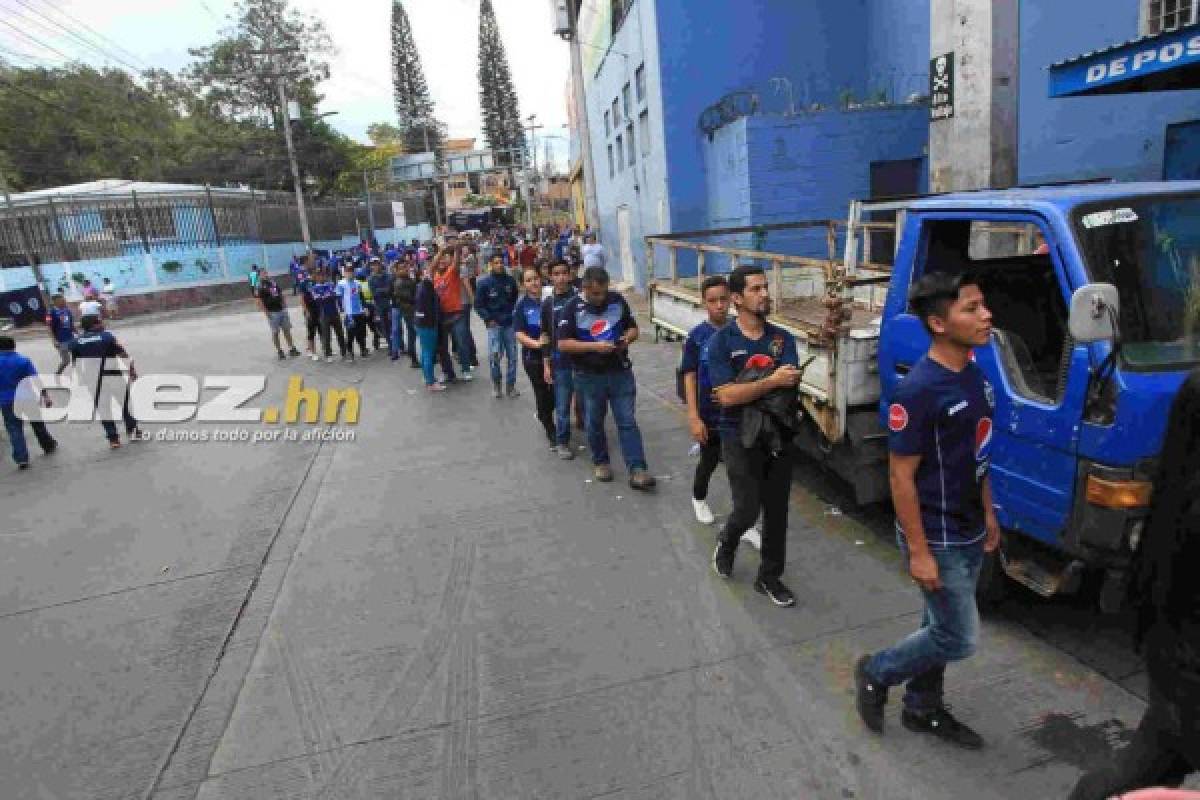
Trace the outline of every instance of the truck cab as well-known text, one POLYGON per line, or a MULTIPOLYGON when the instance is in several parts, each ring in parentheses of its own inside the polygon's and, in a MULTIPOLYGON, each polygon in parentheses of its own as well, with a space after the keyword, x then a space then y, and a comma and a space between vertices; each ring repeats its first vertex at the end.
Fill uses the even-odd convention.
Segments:
POLYGON ((1044 595, 1073 591, 1088 568, 1105 572, 1101 606, 1114 608, 1123 594, 1126 569, 1143 533, 1169 406, 1188 371, 1200 366, 1200 182, 1083 185, 959 193, 921 199, 907 206, 881 322, 878 360, 882 422, 898 383, 929 347, 929 336, 907 305, 911 284, 928 272, 968 273, 979 282, 993 317, 993 340, 973 353, 994 392, 995 414, 990 435, 993 500, 1007 542, 992 566, 1044 595))

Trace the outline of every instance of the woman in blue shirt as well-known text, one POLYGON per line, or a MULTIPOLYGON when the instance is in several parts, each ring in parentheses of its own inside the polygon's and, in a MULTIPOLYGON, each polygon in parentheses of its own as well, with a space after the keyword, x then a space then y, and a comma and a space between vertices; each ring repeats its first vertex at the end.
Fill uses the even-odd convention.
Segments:
POLYGON ((554 417, 555 409, 554 390, 545 378, 543 354, 541 346, 542 284, 539 272, 534 268, 527 268, 522 274, 522 286, 524 293, 514 306, 513 319, 516 340, 522 345, 522 362, 535 396, 537 416, 543 427, 552 451, 558 450, 554 417))

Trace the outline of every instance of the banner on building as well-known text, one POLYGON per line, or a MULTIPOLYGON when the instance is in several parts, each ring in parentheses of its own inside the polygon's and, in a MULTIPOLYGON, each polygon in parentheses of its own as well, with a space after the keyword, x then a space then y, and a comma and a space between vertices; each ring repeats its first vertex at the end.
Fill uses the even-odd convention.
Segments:
POLYGON ((954 53, 952 52, 931 59, 929 72, 930 76, 930 120, 936 120, 948 119, 954 117, 954 53))

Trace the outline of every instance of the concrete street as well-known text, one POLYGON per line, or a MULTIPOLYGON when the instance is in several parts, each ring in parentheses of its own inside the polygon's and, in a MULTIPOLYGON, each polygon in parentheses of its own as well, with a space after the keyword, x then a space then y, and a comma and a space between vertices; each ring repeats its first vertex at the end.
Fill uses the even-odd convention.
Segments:
MULTIPOLYGON (((62 798, 241 800, 247 798, 914 798, 1063 798, 1083 768, 1108 761, 1141 715, 1144 679, 1117 620, 1097 620, 1083 600, 1047 602, 1019 595, 986 624, 980 655, 948 672, 949 701, 989 742, 983 753, 964 753, 901 728, 896 694, 883 738, 865 732, 853 708, 851 664, 858 654, 890 643, 916 626, 921 604, 893 549, 887 510, 841 511, 837 487, 802 466, 794 487, 786 580, 798 596, 798 607, 778 610, 750 588, 758 555, 743 546, 730 584, 708 567, 716 530, 695 523, 688 500, 693 459, 673 384, 679 344, 654 344, 648 322, 633 355, 640 384, 639 417, 658 491, 634 493, 615 451, 616 483, 593 484, 586 456, 566 464, 547 454, 524 375, 518 400, 492 400, 486 377, 435 397, 425 393, 418 372, 381 354, 353 365, 275 361, 262 315, 240 304, 113 325, 143 373, 240 374, 267 372, 267 402, 280 400, 293 372, 320 389, 354 385, 363 393, 355 442, 196 443, 148 441, 109 452, 98 424, 56 426, 61 450, 44 458, 31 439, 33 469, 18 473, 6 452, 0 470, 0 795, 7 800, 62 798)), ((45 372, 56 365, 49 342, 39 336, 19 343, 45 372)), ((717 471, 711 503, 720 516, 730 508, 725 472, 717 471)))

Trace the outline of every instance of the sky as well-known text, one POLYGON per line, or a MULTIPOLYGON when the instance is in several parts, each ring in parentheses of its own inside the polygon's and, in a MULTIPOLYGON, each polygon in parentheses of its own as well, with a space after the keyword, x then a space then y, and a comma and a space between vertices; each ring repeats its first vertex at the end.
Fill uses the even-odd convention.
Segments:
MULTIPOLYGON (((0 0, 0 55, 17 64, 55 65, 74 59, 98 66, 105 64, 131 69, 150 66, 177 71, 191 60, 186 50, 215 41, 235 3, 231 0, 0 0), (107 55, 81 43, 62 28, 66 27, 98 41, 107 55), (88 28, 109 40, 93 37, 88 28)), ((337 52, 330 60, 332 77, 320 87, 325 97, 319 112, 339 112, 327 119, 335 128, 365 144, 367 126, 374 122, 395 122, 390 75, 390 23, 392 0, 290 0, 295 8, 323 19, 337 52)), ((537 114, 538 158, 542 158, 547 140, 554 149, 556 164, 566 169, 568 45, 552 34, 549 0, 492 0, 513 76, 522 116, 537 114)), ((437 111, 452 137, 478 136, 477 147, 484 147, 480 131, 477 76, 478 0, 403 0, 437 111)))

